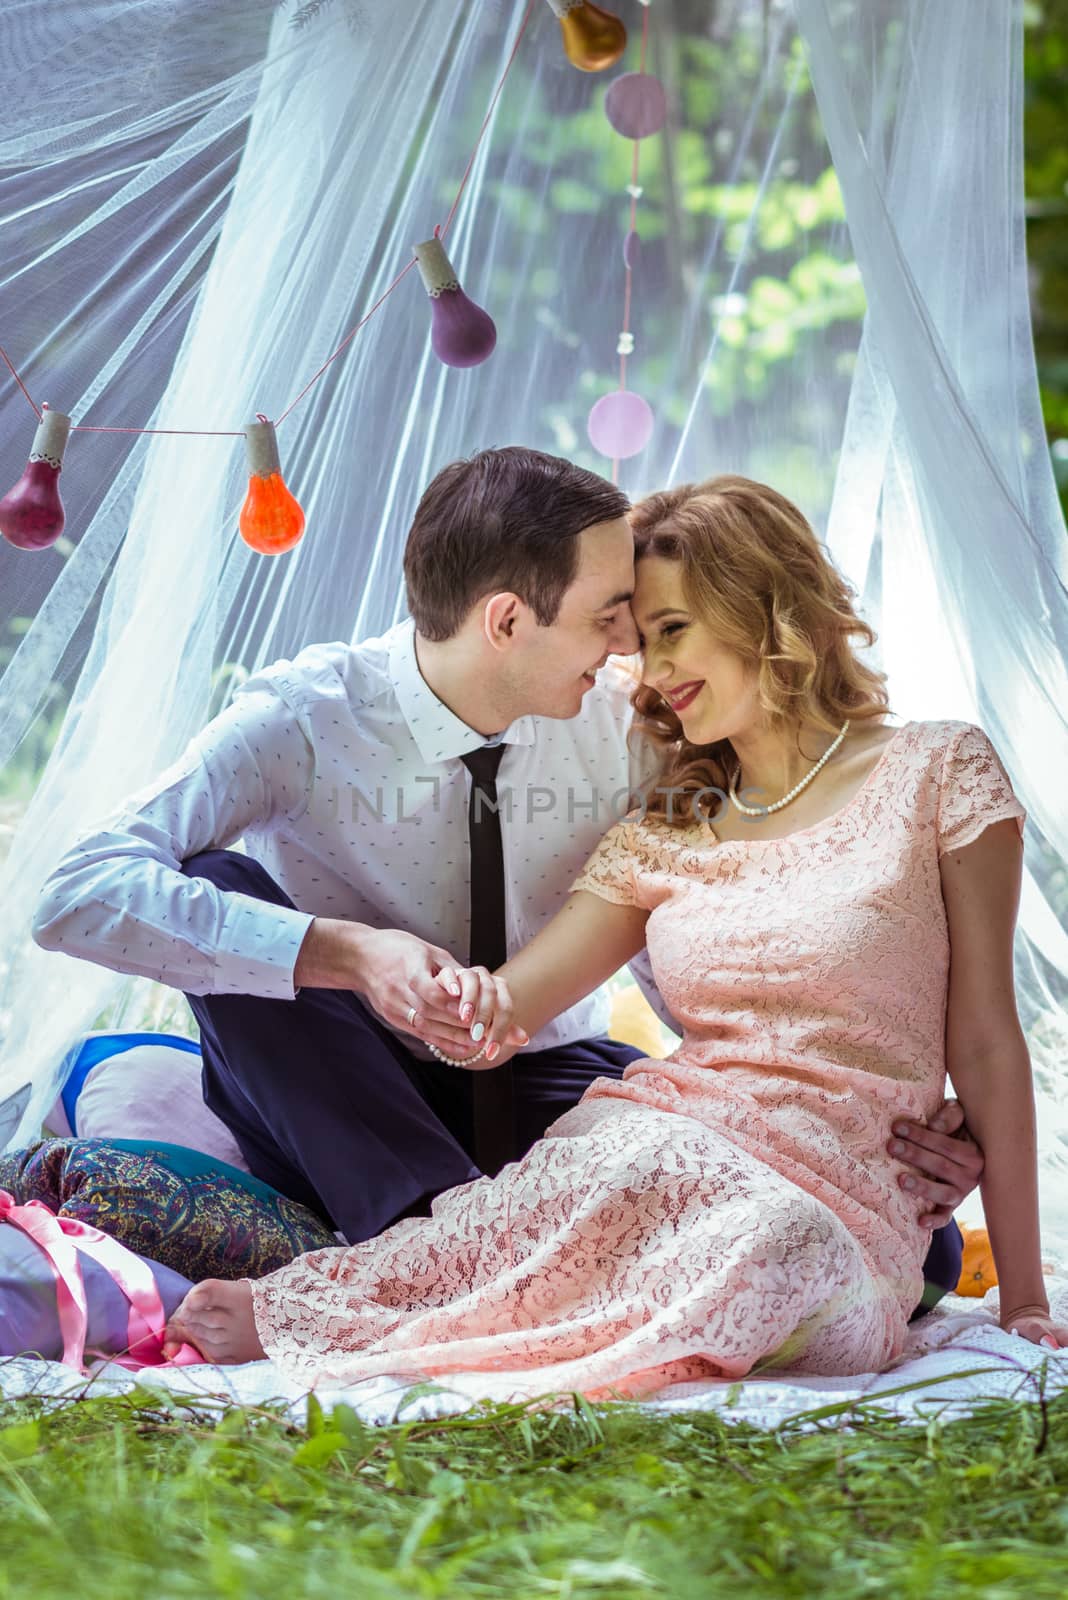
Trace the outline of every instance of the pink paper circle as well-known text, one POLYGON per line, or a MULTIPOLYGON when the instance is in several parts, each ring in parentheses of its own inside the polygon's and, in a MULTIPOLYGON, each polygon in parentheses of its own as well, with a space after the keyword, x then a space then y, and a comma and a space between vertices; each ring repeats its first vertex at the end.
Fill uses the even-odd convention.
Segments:
POLYGON ((637 231, 632 230, 627 233, 623 247, 623 256, 625 267, 630 270, 636 269, 640 263, 641 253, 641 240, 637 231))
POLYGON ((595 449, 610 459, 626 459, 639 453, 648 443, 653 431, 654 421, 653 412, 645 399, 633 391, 621 390, 605 395, 595 403, 588 417, 588 434, 595 449))
POLYGON ((641 139, 659 132, 665 124, 667 111, 666 97, 662 82, 652 74, 640 73, 628 73, 614 80, 607 92, 605 110, 609 122, 618 133, 629 139, 641 139))

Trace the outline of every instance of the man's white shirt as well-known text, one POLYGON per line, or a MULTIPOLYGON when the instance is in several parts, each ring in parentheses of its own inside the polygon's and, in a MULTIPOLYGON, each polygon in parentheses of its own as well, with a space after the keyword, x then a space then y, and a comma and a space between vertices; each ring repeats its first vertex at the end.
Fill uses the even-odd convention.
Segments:
MULTIPOLYGON (((33 928, 47 946, 195 993, 239 993, 291 1000, 297 955, 315 916, 407 930, 467 961, 470 918, 468 810, 471 777, 459 758, 488 741, 440 702, 419 672, 411 619, 373 640, 312 646, 255 674, 167 771, 69 850, 46 885, 33 928), (182 875, 181 863, 204 850, 233 847, 238 841, 276 879, 298 909, 280 907, 182 875)), ((610 659, 573 719, 521 716, 499 735, 506 748, 497 779, 506 886, 508 954, 518 952, 555 914, 604 831, 628 809, 629 797, 649 775, 651 759, 628 748, 634 678, 625 662, 610 659)), ((607 1002, 596 993, 550 1022, 532 1039, 530 1049, 544 1049, 606 1032, 607 1002)), ((655 1004, 657 998, 643 957, 634 970, 655 1004)))

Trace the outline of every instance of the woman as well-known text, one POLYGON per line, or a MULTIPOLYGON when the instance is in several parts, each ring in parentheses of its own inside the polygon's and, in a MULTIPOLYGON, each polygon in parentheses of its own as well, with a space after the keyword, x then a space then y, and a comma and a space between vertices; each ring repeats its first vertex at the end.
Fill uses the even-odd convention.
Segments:
POLYGON ((657 983, 685 1035, 668 1061, 637 1060, 619 1082, 601 1078, 519 1163, 439 1197, 429 1218, 408 1218, 363 1245, 315 1252, 254 1283, 197 1285, 170 1330, 223 1362, 266 1354, 299 1381, 342 1383, 368 1376, 487 1370, 514 1372, 516 1394, 565 1389, 639 1396, 677 1380, 743 1376, 759 1365, 841 1375, 877 1370, 901 1353, 928 1242, 918 1203, 899 1183, 882 1132, 888 1112, 928 1118, 942 1102, 946 1068, 987 1158, 982 1193, 1001 1283, 1003 1327, 1055 1347, 1068 1345, 1068 1330, 1051 1322, 1039 1261, 1034 1120, 1028 1053, 1016 1013, 1011 962, 1025 814, 986 735, 968 723, 928 721, 890 727, 884 679, 856 657, 850 641, 874 639, 800 511, 771 488, 729 476, 649 497, 633 511, 638 576, 633 606, 645 655, 636 726, 664 747, 659 787, 641 810, 609 830, 554 921, 498 973, 441 971, 441 1019, 459 1028, 461 1006, 475 1005, 467 1061, 498 1060, 513 1019, 530 1034, 612 974, 647 942, 657 983))

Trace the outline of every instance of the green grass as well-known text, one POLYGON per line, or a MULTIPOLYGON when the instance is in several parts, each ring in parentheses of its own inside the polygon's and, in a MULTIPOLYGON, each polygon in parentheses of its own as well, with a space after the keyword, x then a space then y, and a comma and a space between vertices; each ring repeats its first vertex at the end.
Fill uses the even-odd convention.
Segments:
POLYGON ((369 1430, 344 1406, 327 1419, 313 1406, 308 1428, 294 1428, 270 1411, 228 1411, 216 1424, 196 1418, 184 1399, 144 1389, 124 1398, 88 1399, 47 1412, 34 1400, 0 1407, 0 1596, 29 1600, 70 1594, 80 1600, 175 1600, 179 1597, 435 1597, 553 1596, 610 1600, 645 1594, 678 1597, 854 1597, 1062 1600, 1068 1585, 1068 1394, 1050 1402, 991 1402, 967 1419, 908 1426, 870 1409, 827 1407, 810 1432, 792 1423, 770 1434, 710 1413, 654 1417, 624 1406, 593 1410, 580 1400, 567 1412, 497 1406, 456 1418, 369 1430))

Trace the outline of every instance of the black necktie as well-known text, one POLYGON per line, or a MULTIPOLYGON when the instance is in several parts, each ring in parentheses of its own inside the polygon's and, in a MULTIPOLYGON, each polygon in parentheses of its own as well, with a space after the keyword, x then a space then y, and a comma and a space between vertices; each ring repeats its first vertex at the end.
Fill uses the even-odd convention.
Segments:
MULTIPOLYGON (((507 959, 505 915, 505 880, 500 822, 497 806, 496 774, 506 746, 484 746, 460 757, 472 776, 469 813, 471 909, 469 963, 496 971, 507 959)), ((475 1160, 483 1173, 493 1176, 516 1155, 512 1066, 509 1062, 497 1068, 472 1072, 472 1093, 475 1160)))

